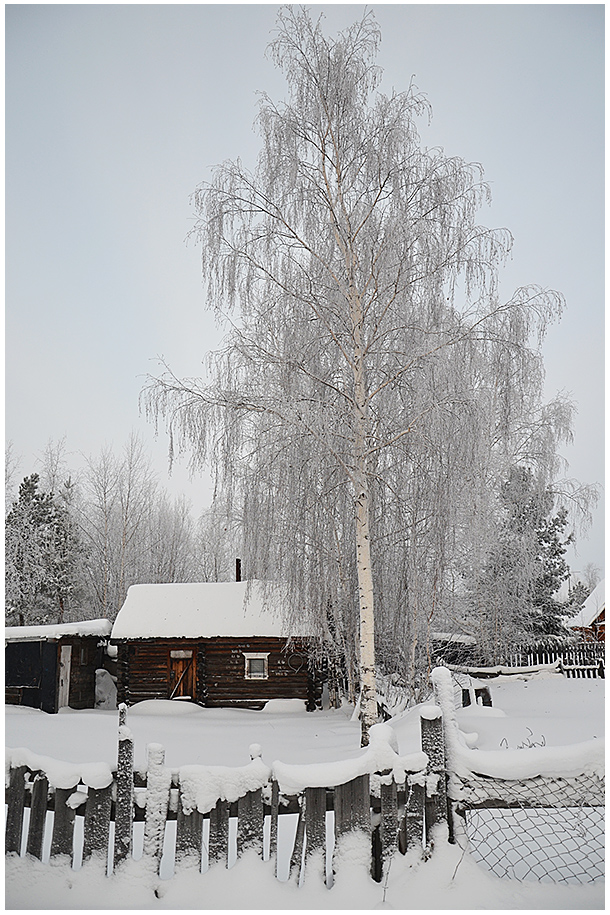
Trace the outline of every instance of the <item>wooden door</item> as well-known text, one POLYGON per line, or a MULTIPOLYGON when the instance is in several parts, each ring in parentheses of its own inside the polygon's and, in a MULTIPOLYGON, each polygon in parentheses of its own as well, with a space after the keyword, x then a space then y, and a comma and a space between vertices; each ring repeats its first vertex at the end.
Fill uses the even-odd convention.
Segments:
POLYGON ((174 699, 174 698, 195 699, 194 691, 195 683, 195 653, 193 649, 170 650, 169 667, 169 698, 174 699))
POLYGON ((62 645, 60 651, 59 678, 58 701, 57 705, 58 709, 69 706, 69 697, 72 645, 62 645))

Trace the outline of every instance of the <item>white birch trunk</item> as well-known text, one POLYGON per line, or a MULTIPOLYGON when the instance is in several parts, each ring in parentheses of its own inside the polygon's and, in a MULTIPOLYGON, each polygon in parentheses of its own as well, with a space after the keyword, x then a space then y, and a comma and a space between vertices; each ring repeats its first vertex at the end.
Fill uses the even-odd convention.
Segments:
POLYGON ((355 495, 356 557, 360 613, 359 658, 361 697, 360 701, 361 745, 368 746, 370 727, 377 722, 378 714, 376 690, 375 641, 374 626, 375 622, 373 580, 369 515, 369 490, 366 453, 368 441, 368 421, 367 396, 363 357, 362 326, 363 319, 360 299, 355 293, 352 298, 352 316, 354 327, 354 386, 356 413, 354 449, 355 467, 355 495))

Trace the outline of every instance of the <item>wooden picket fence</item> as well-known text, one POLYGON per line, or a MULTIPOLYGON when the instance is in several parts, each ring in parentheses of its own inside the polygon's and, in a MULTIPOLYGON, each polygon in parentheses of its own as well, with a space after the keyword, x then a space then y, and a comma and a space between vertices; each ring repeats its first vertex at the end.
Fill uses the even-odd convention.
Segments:
POLYGON ((42 861, 44 844, 51 859, 65 858, 66 866, 75 867, 97 856, 110 876, 134 855, 134 822, 144 822, 142 855, 158 873, 163 855, 168 856, 168 824, 175 820, 175 848, 171 849, 174 873, 192 866, 203 871, 216 864, 229 865, 251 848, 264 860, 275 859, 275 874, 278 878, 278 827, 281 816, 296 814, 297 824, 290 841, 288 877, 302 883, 313 855, 323 859, 326 886, 332 886, 335 866, 345 835, 357 833, 371 848, 370 868, 372 877, 380 882, 392 855, 416 848, 422 853, 431 848, 431 829, 438 822, 447 820, 442 719, 434 715, 421 718, 421 746, 428 759, 427 769, 405 773, 404 780, 396 782, 392 769, 367 773, 342 784, 326 787, 307 787, 298 794, 282 794, 278 781, 271 777, 265 785, 230 802, 220 797, 208 812, 198 811, 184 796, 180 773, 164 767, 164 749, 158 745, 148 745, 147 772, 134 771, 132 737, 125 727, 125 707, 120 712, 118 763, 110 784, 96 789, 81 783, 68 788, 53 787, 46 772, 23 766, 10 767, 7 790, 6 853, 30 855, 42 861), (77 848, 75 824, 80 817, 81 848, 77 848))
POLYGON ((566 677, 587 678, 605 678, 605 643, 577 643, 571 645, 555 646, 548 644, 541 644, 533 646, 516 648, 506 659, 506 666, 512 667, 545 665, 549 665, 559 661, 561 671, 566 677))

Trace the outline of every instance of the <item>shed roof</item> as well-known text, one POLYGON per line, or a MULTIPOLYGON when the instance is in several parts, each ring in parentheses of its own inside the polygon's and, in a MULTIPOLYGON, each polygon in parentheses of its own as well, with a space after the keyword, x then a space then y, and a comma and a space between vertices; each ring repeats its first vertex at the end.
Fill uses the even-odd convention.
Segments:
POLYGON ((278 586, 266 586, 260 581, 242 582, 223 582, 133 585, 129 588, 126 599, 115 621, 112 632, 112 639, 174 638, 245 637, 265 636, 282 637, 306 635, 302 625, 288 631, 281 612, 282 608, 281 594, 278 586))
POLYGON ((105 637, 110 635, 112 624, 106 619, 93 619, 76 622, 57 624, 26 626, 6 627, 4 631, 6 642, 57 640, 67 636, 88 636, 105 637))
POLYGON ((602 580, 586 599, 578 613, 572 618, 566 621, 565 625, 569 628, 589 628, 605 607, 605 580, 602 580))

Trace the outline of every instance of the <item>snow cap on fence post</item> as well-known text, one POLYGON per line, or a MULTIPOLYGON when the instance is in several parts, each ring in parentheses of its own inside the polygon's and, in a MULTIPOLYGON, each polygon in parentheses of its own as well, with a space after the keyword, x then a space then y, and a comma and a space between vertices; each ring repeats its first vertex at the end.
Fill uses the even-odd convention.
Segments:
POLYGON ((259 743, 254 743, 250 745, 249 750, 250 759, 253 760, 257 758, 262 758, 262 749, 259 743))
POLYGON ((452 676, 450 670, 445 667, 437 667, 432 670, 430 675, 434 690, 435 699, 442 712, 443 719, 446 762, 448 770, 452 770, 459 743, 458 736, 458 724, 455 709, 455 705, 452 676))

